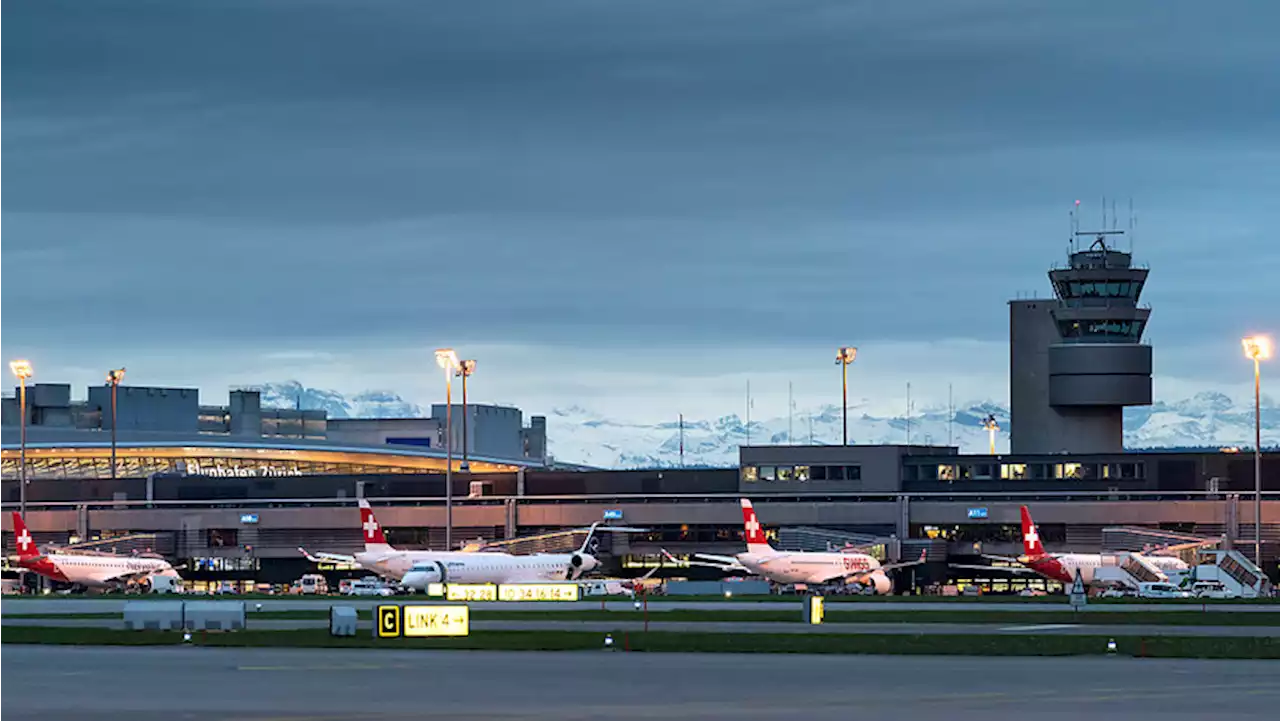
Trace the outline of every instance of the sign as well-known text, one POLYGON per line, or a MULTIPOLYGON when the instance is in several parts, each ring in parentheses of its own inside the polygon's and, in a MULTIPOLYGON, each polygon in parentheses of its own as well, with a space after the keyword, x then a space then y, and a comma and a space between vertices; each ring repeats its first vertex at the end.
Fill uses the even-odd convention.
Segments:
POLYGON ((603 520, 607 521, 612 520, 623 520, 623 512, 619 509, 606 509, 603 513, 603 520))
POLYGON ((505 584, 498 586, 498 599, 502 601, 578 601, 580 597, 580 585, 573 583, 550 583, 548 584, 505 584))
POLYGON ((816 595, 807 597, 805 607, 805 622, 814 625, 818 625, 823 623, 825 614, 825 597, 816 595))
POLYGON ((497 588, 494 584, 455 584, 451 583, 446 585, 446 599, 450 601, 496 601, 498 597, 497 588))
POLYGON ((259 515, 255 513, 250 514, 241 514, 240 519, 241 524, 257 524, 259 521, 259 515))
POLYGON ((376 633, 379 638, 394 638, 401 636, 401 624, 400 605, 378 605, 376 609, 376 633))
POLYGON ((464 605, 450 605, 422 606, 412 605, 403 607, 403 634, 406 638, 465 636, 469 635, 469 608, 464 605))
POLYGON ((1069 602, 1073 609, 1078 611, 1087 604, 1087 592, 1080 571, 1077 567, 1074 581, 1069 592, 1069 602))
POLYGON ((433 597, 443 597, 446 595, 445 584, 436 582, 438 583, 429 583, 427 587, 426 594, 433 597))
POLYGON ((966 516, 970 519, 988 519, 988 507, 977 507, 975 508, 969 508, 966 516))
POLYGON ((376 637, 381 638, 403 638, 452 637, 469 635, 469 608, 464 605, 380 605, 376 607, 376 637))

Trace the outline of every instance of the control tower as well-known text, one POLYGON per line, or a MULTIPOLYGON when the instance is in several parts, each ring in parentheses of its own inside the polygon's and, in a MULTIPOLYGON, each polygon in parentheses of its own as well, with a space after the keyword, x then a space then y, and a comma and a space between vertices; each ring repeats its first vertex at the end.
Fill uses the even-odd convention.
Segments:
POLYGON ((1149 270, 1132 266, 1132 253, 1117 250, 1111 245, 1125 234, 1125 230, 1075 231, 1068 252, 1068 266, 1049 271, 1055 300, 1011 300, 1010 331, 1011 452, 1015 454, 1098 454, 1123 452, 1123 407, 1152 404, 1152 349, 1141 340, 1151 309, 1137 306, 1149 270), (1081 245, 1093 238, 1087 249, 1081 245))

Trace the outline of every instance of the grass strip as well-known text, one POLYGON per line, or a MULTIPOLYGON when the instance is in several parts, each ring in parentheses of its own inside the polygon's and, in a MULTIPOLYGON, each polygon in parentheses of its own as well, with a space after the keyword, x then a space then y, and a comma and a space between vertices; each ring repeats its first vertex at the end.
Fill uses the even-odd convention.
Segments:
MULTIPOLYGON (((761 653, 1016 656, 1106 655, 1107 636, 1005 635, 981 636, 937 634, 899 635, 812 635, 650 632, 644 633, 613 632, 617 651, 691 653, 761 653)), ((218 647, 274 647, 578 651, 602 652, 604 634, 596 632, 518 631, 475 631, 468 637, 433 639, 375 639, 363 634, 355 637, 333 638, 323 628, 287 631, 246 631, 226 633, 193 634, 192 645, 218 647)), ((1118 637, 1116 655, 1174 658, 1280 659, 1280 639, 1239 637, 1118 637)), ((5 629, 0 641, 7 644, 106 645, 148 646, 181 644, 181 635, 174 632, 137 632, 103 629, 13 627, 5 629)))

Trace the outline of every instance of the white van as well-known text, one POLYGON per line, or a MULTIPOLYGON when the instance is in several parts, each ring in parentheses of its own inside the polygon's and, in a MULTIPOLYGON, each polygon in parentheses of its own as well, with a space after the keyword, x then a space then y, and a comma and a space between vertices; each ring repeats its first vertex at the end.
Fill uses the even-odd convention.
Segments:
POLYGON ((1146 582, 1139 584, 1138 594, 1140 598, 1162 599, 1191 598, 1191 593, 1183 590, 1172 584, 1163 582, 1146 582))
POLYGON ((297 584, 298 592, 302 594, 311 595, 321 595, 329 593, 326 579, 321 574, 306 574, 301 577, 297 584))

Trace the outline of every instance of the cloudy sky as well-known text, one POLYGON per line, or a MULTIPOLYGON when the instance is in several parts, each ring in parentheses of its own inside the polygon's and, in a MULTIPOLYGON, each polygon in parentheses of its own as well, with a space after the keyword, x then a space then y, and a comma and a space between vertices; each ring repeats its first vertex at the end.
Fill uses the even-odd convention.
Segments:
POLYGON ((448 344, 477 359, 476 399, 520 404, 533 413, 575 403, 616 415, 657 416, 740 412, 748 377, 760 403, 784 406, 788 380, 802 403, 836 399, 835 346, 861 347, 852 379, 869 405, 899 406, 909 380, 917 397, 1007 398, 1007 298, 1049 290, 1044 271, 1064 258, 1070 204, 1081 198, 1088 226, 1101 223, 1101 197, 1114 198, 1124 227, 1131 196, 1138 211, 1137 257, 1154 268, 1144 299, 1152 304, 1158 394, 1170 400, 1207 387, 1240 394, 1250 379, 1237 339, 1248 330, 1280 331, 1280 44, 1274 41, 1280 13, 1271 3, 1137 2, 586 1, 156 1, 6 3, 3 19, 3 338, 6 357, 30 356, 42 381, 98 382, 104 368, 126 364, 132 383, 202 385, 206 402, 223 401, 227 385, 289 378, 346 391, 388 387, 424 403, 443 393, 429 351, 448 344))

